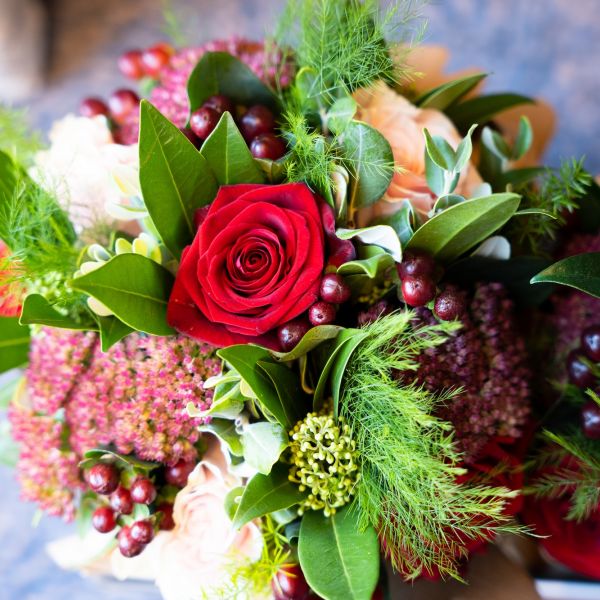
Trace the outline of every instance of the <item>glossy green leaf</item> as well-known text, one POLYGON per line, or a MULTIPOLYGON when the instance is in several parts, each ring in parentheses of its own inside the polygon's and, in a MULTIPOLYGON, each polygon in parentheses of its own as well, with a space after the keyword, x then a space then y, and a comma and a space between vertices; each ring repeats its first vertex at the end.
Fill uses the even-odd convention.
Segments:
POLYGON ((187 85, 187 90, 192 112, 198 108, 211 96, 218 94, 222 94, 231 98, 237 103, 248 106, 260 104, 275 108, 277 104, 276 98, 273 93, 248 66, 237 58, 226 52, 207 52, 201 58, 190 75, 187 85))
POLYGON ((115 316, 132 329, 154 335, 174 335, 174 330, 168 326, 166 319, 167 304, 174 280, 170 272, 152 260, 137 254, 122 254, 114 257, 99 268, 72 281, 72 287, 97 299, 111 310, 115 316))
POLYGON ((391 148, 384 136, 375 129, 364 123, 352 120, 347 126, 341 139, 344 152, 345 163, 351 172, 352 178, 349 205, 355 210, 372 204, 382 197, 389 186, 394 172, 394 160, 391 148))
POLYGON ((235 422, 230 420, 218 418, 212 418, 210 422, 199 427, 199 431, 211 433, 218 437, 221 441, 225 443, 233 455, 240 457, 243 455, 243 450, 241 438, 236 428, 235 422))
POLYGON ((600 298, 600 253, 595 252, 575 255, 564 259, 552 265, 536 275, 531 279, 531 283, 554 283, 569 286, 584 292, 595 297, 600 298))
POLYGON ((58 312, 42 295, 36 294, 30 294, 24 299, 20 321, 21 325, 30 325, 35 324, 46 325, 52 327, 76 330, 94 330, 96 327, 92 319, 77 321, 68 315, 64 315, 58 312))
POLYGON ((441 262, 448 263, 456 259, 504 226, 517 210, 520 202, 520 196, 516 194, 504 193, 466 201, 451 207, 436 215, 424 224, 415 232, 408 245, 409 250, 422 250, 428 252, 441 262))
POLYGON ((358 512, 347 506, 331 517, 325 517, 321 511, 308 511, 303 517, 299 533, 298 553, 302 570, 311 588, 326 600, 370 600, 379 579, 380 563, 379 542, 375 531, 371 526, 361 532, 358 522, 358 512))
POLYGON ((475 87, 481 81, 488 75, 484 73, 479 73, 451 81, 426 92, 415 101, 416 105, 422 108, 430 108, 444 111, 454 104, 475 87))
POLYGON ((335 325, 323 325, 312 327, 302 338, 294 348, 288 352, 272 352, 275 359, 281 362, 288 362, 300 358, 324 342, 336 338, 339 333, 343 330, 343 327, 335 325))
POLYGON ((278 423, 263 422, 248 424, 244 429, 241 435, 241 439, 244 459, 249 465, 261 473, 267 475, 271 472, 273 465, 278 461, 281 454, 287 447, 289 443, 288 435, 285 429, 278 423))
POLYGON ((10 317, 0 317, 0 373, 22 365, 27 363, 30 340, 30 334, 29 327, 19 324, 19 319, 10 317))
POLYGON ((243 137, 229 112, 224 112, 216 127, 203 144, 200 152, 205 158, 219 185, 230 185, 244 183, 263 183, 265 179, 262 171, 256 163, 243 137))
POLYGON ((279 463, 273 467, 270 475, 257 474, 248 482, 233 520, 235 528, 241 527, 252 520, 273 512, 289 508, 303 501, 308 493, 299 491, 299 487, 291 483, 288 478, 289 469, 287 465, 279 463))
POLYGON ((101 344, 101 348, 103 352, 106 352, 113 346, 135 330, 121 321, 121 320, 114 316, 108 316, 106 317, 98 317, 98 324, 100 332, 101 344))
POLYGON ((217 183, 204 157, 189 142, 183 133, 147 101, 142 100, 141 113, 139 150, 140 166, 140 184, 145 205, 156 228, 164 243, 174 256, 179 257, 183 248, 192 241, 195 231, 193 221, 195 210, 211 202, 215 197, 217 190, 217 183))

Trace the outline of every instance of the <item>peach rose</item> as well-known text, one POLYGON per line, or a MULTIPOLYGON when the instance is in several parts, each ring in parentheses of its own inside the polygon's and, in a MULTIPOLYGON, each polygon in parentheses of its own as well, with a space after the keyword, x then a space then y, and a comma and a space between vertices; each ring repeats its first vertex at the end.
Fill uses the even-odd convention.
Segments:
POLYGON ((229 472, 226 457, 217 440, 211 437, 207 453, 189 477, 187 486, 176 495, 173 515, 176 525, 171 534, 161 545, 158 558, 156 582, 165 600, 194 600, 211 596, 210 590, 218 590, 229 583, 236 566, 260 559, 263 543, 262 536, 256 523, 248 523, 239 530, 234 529, 224 507, 225 498, 231 489, 240 485, 241 481, 229 472))
MULTIPOLYGON (((392 148, 395 163, 402 169, 395 174, 385 196, 373 205, 360 211, 357 220, 358 226, 363 226, 374 218, 391 214, 396 211, 403 200, 407 199, 422 219, 426 220, 435 202, 436 198, 427 185, 425 174, 425 144, 423 131, 426 127, 432 136, 441 136, 455 149, 462 138, 451 121, 440 111, 432 109, 419 109, 384 83, 380 82, 368 90, 361 90, 354 95, 359 107, 357 118, 372 126, 385 136, 392 148)), ((473 165, 469 164, 462 173, 454 193, 469 197, 474 189, 483 182, 473 165)))

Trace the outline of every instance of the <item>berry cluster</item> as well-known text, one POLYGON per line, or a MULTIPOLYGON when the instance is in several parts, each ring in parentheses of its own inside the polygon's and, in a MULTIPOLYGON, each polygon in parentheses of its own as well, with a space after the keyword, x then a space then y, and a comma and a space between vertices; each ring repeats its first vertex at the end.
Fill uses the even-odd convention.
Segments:
POLYGON ((461 316, 466 311, 466 300, 464 294, 457 289, 449 287, 439 293, 436 285, 443 272, 430 255, 424 252, 406 252, 401 263, 397 265, 397 270, 401 283, 402 296, 406 304, 413 307, 422 307, 435 300, 433 311, 439 319, 447 321, 453 320, 461 316))
POLYGON ((121 55, 118 60, 118 67, 122 74, 126 77, 133 80, 139 80, 145 77, 153 79, 157 79, 162 71, 169 63, 170 59, 175 50, 167 43, 160 43, 145 50, 133 49, 121 55))

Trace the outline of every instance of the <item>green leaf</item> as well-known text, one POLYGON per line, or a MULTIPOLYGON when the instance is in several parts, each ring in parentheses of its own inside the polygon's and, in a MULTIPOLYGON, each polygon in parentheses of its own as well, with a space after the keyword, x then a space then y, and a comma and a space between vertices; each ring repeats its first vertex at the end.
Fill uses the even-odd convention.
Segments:
POLYGON ((345 163, 352 175, 352 181, 349 205, 355 210, 372 204, 382 197, 391 182, 394 170, 394 163, 393 154, 389 143, 381 133, 364 123, 352 120, 348 125, 341 139, 344 152, 345 163))
POLYGON ((401 247, 405 247, 413 234, 413 225, 414 211, 409 200, 405 199, 399 203, 399 208, 391 215, 383 216, 376 219, 373 224, 388 225, 394 229, 401 243, 401 247))
POLYGON ((191 112, 197 109, 211 96, 218 94, 222 94, 231 98, 238 104, 249 106, 257 104, 263 104, 273 109, 277 107, 276 97, 273 93, 253 72, 250 68, 237 58, 226 52, 208 52, 203 55, 192 72, 188 80, 187 89, 191 112))
POLYGON ((509 184, 516 188, 528 183, 536 179, 548 170, 544 167, 527 167, 525 168, 516 169, 504 172, 497 178, 494 181, 495 188, 503 190, 509 184))
POLYGON ((219 185, 230 185, 244 183, 264 183, 263 173, 252 156, 246 143, 229 112, 225 112, 221 117, 217 126, 202 145, 201 152, 213 173, 219 185))
POLYGON ((328 340, 335 339, 344 328, 336 325, 322 325, 320 326, 312 327, 302 338, 298 344, 290 351, 285 353, 281 352, 272 352, 275 359, 281 362, 288 362, 304 356, 321 344, 328 340))
POLYGON ((518 210, 514 215, 515 216, 538 215, 542 215, 555 220, 558 218, 552 212, 538 208, 529 208, 527 209, 518 210))
POLYGON ((444 111, 454 104, 475 87, 481 81, 488 75, 485 73, 480 73, 471 75, 443 84, 425 93, 416 100, 416 105, 422 108, 430 108, 444 111))
POLYGON ((367 227, 356 229, 338 229, 335 234, 339 239, 346 240, 350 240, 356 238, 364 244, 380 246, 397 262, 402 261, 402 252, 399 238, 394 229, 387 225, 373 225, 367 227))
POLYGON ((342 346, 341 350, 337 353, 331 369, 331 389, 333 400, 333 411, 336 419, 339 413, 339 405, 342 393, 342 384, 344 375, 351 356, 361 342, 363 341, 367 334, 359 330, 353 330, 353 335, 348 334, 348 341, 342 346))
POLYGON ((512 150, 504 138, 496 131, 488 127, 484 127, 482 133, 481 140, 483 145, 487 148, 502 161, 511 159, 512 154, 512 150))
POLYGON ((83 330, 87 331, 96 329, 95 324, 91 319, 79 322, 75 320, 70 316, 59 313, 42 295, 36 294, 29 294, 24 301, 20 318, 20 324, 25 325, 39 324, 59 328, 63 328, 75 330, 83 330))
POLYGON ((256 165, 259 167, 269 183, 280 183, 285 179, 287 166, 287 156, 285 156, 275 161, 268 159, 254 159, 256 165))
POLYGON ((540 283, 554 283, 569 286, 584 292, 595 297, 600 298, 600 253, 594 252, 575 255, 564 259, 552 265, 536 275, 531 280, 531 284, 540 283))
POLYGON ((370 600, 379 579, 380 560, 378 536, 372 526, 363 531, 359 529, 357 511, 347 506, 331 517, 325 517, 321 511, 308 511, 302 519, 298 545, 298 551, 301 568, 311 588, 326 600, 370 600))
POLYGON ((455 194, 450 194, 439 197, 435 203, 433 208, 433 212, 436 213, 447 209, 466 200, 463 196, 455 194))
POLYGON ((169 327, 166 321, 167 304, 173 284, 173 277, 165 268, 148 258, 135 254, 123 254, 116 256, 97 269, 72 281, 73 288, 86 293, 103 303, 124 323, 135 330, 158 336, 174 334, 174 330, 169 327))
POLYGON ((121 320, 114 316, 109 316, 107 317, 98 317, 98 323, 100 331, 101 345, 102 352, 106 352, 113 346, 135 330, 121 321, 121 320))
POLYGON ((271 472, 272 466, 278 461, 281 454, 289 444, 289 439, 286 431, 279 423, 260 422, 247 425, 242 432, 241 437, 244 458, 247 463, 261 473, 267 475, 271 472))
POLYGON ((233 521, 235 527, 239 528, 252 520, 273 512, 289 508, 303 501, 308 493, 299 491, 298 486, 291 483, 288 478, 288 468, 285 464, 279 463, 273 467, 270 475, 257 474, 250 480, 245 489, 233 521))
POLYGON ((415 232, 408 245, 408 249, 427 251, 440 261, 446 263, 451 262, 504 226, 517 210, 520 202, 520 196, 516 194, 504 193, 466 201, 451 207, 436 215, 424 224, 415 232))
POLYGON ((471 136, 477 126, 476 124, 471 126, 466 135, 460 142, 456 151, 456 159, 454 169, 454 171, 460 173, 467 165, 471 157, 473 148, 472 147, 472 143, 471 136))
POLYGON ((245 488, 244 486, 239 486, 230 490, 230 491, 226 496, 224 500, 224 507, 229 519, 233 522, 241 500, 242 496, 244 492, 245 488))
POLYGON ((357 102, 350 96, 346 96, 335 101, 327 113, 327 122, 330 130, 337 135, 341 135, 355 116, 357 109, 357 102))
POLYGON ((10 317, 0 317, 0 373, 22 365, 27 362, 30 342, 30 334, 29 327, 25 326, 19 324, 19 319, 10 317))
POLYGON ((435 165, 446 171, 453 171, 456 163, 456 154, 448 142, 442 136, 431 136, 426 127, 423 131, 425 137, 426 151, 429 156, 435 165))
POLYGON ((470 127, 472 123, 486 123, 497 114, 505 110, 518 105, 535 103, 533 99, 529 97, 521 95, 509 93, 504 93, 500 94, 494 94, 476 97, 455 105, 445 111, 446 113, 455 124, 459 130, 465 131, 470 127))
POLYGON ((395 262, 392 256, 378 246, 364 246, 359 251, 359 258, 345 263, 338 267, 337 273, 346 276, 363 274, 373 279, 379 274, 388 269, 394 266, 395 262))
POLYGON ((230 452, 236 456, 243 456, 243 449, 240 436, 237 431, 236 426, 234 421, 218 418, 213 418, 210 422, 199 427, 199 431, 212 433, 228 446, 230 452))
POLYGON ((518 132, 512 152, 512 160, 518 160, 524 156, 530 148, 533 140, 533 131, 529 119, 522 115, 520 118, 518 132))
POLYGON ((83 456, 84 460, 80 462, 79 466, 83 469, 102 460, 111 460, 117 463, 120 468, 125 468, 145 472, 150 472, 160 467, 159 463, 141 460, 131 455, 125 455, 107 449, 99 448, 94 448, 85 452, 83 456))
POLYGON ((164 243, 174 256, 179 258, 183 248, 191 242, 195 232, 193 220, 195 210, 211 202, 215 197, 217 190, 217 183, 204 157, 189 142, 183 133, 146 100, 142 100, 139 149, 140 167, 140 181, 144 202, 152 220, 164 243))
POLYGON ((426 178, 427 184, 430 189, 436 196, 440 196, 444 194, 446 185, 446 171, 435 163, 431 158, 426 148, 425 153, 425 160, 426 178))

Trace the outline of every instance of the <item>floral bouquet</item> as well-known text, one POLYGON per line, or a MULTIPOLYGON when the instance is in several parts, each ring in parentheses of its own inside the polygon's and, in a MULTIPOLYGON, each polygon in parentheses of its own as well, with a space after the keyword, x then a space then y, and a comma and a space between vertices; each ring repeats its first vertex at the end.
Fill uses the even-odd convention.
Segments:
POLYGON ((525 526, 516 519, 523 508, 524 460, 538 420, 531 401, 544 395, 546 375, 529 356, 563 355, 585 323, 583 347, 568 356, 569 383, 560 388, 576 405, 583 404, 584 429, 572 432, 577 442, 550 432, 540 446, 548 462, 531 470, 532 489, 549 489, 560 509, 572 502, 569 517, 589 517, 598 506, 598 449, 593 445, 600 432, 597 386, 600 337, 590 294, 600 296, 599 189, 577 159, 554 171, 537 164, 553 120, 546 106, 518 94, 481 95, 482 71, 449 78, 430 64, 440 51, 413 47, 420 31, 418 4, 402 1, 383 11, 376 0, 290 0, 272 39, 257 43, 236 39, 179 49, 163 44, 122 55, 118 67, 130 78, 140 80, 148 100, 127 89, 82 101, 80 117, 69 116, 54 125, 45 150, 13 128, 0 155, 1 371, 28 364, 7 386, 8 412, 22 494, 47 513, 78 522, 79 538, 51 546, 58 564, 117 576, 154 579, 166 599, 247 598, 366 600, 387 595, 384 561, 405 579, 463 577, 468 557, 502 533, 526 533, 546 513, 525 509, 525 526), (563 245, 576 217, 596 234, 563 245), (548 319, 564 333, 547 340, 548 319), (556 292, 554 284, 566 284, 583 292, 556 292))

